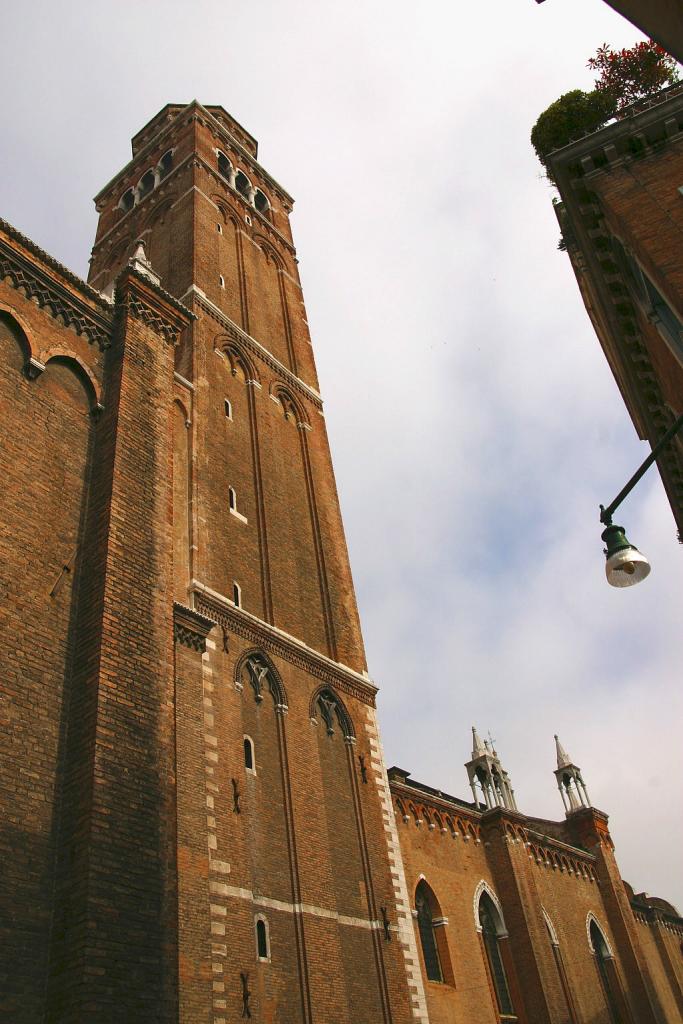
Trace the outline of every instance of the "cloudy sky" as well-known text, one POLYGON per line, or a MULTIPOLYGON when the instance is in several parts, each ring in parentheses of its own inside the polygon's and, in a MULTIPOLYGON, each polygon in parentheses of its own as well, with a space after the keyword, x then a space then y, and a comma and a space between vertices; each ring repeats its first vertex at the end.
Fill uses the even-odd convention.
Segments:
POLYGON ((527 139, 537 115, 564 91, 591 85, 585 61, 603 41, 629 46, 640 34, 599 0, 489 0, 485 3, 307 0, 99 2, 35 2, 3 10, 0 214, 84 277, 96 221, 91 198, 130 157, 130 137, 167 102, 222 103, 259 141, 262 164, 297 198, 293 221, 372 676, 381 687, 380 710, 387 761, 411 771, 415 778, 465 797, 471 723, 492 732, 524 812, 559 819, 563 811, 553 776, 555 731, 582 768, 594 803, 609 813, 622 872, 635 888, 670 898, 683 910, 680 620, 683 594, 682 553, 659 479, 652 470, 619 512, 630 536, 650 557, 654 571, 641 587, 617 591, 605 584, 598 515, 648 452, 631 425, 582 306, 566 255, 558 251, 552 195, 527 139))

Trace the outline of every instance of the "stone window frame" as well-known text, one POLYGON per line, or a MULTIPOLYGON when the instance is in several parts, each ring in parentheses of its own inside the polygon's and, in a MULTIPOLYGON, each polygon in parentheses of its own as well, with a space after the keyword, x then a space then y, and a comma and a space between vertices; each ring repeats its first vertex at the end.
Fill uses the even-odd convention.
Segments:
POLYGON ((243 734, 243 746, 245 766, 245 771, 250 774, 257 775, 255 751, 255 744, 253 738, 247 734, 243 734), (247 750, 249 750, 249 758, 251 762, 251 766, 247 762, 247 750))
POLYGON ((262 913, 256 913, 254 916, 254 933, 256 958, 259 963, 270 963, 272 959, 269 925, 266 915, 262 913), (261 951, 263 947, 266 951, 264 956, 261 951), (263 945, 261 941, 261 935, 263 938, 263 945), (258 928, 261 924, 261 929, 258 928))

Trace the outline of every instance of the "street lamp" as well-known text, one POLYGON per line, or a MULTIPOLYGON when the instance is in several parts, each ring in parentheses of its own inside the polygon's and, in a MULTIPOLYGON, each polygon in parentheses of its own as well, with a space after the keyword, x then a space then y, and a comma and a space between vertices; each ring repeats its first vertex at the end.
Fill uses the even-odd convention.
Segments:
POLYGON ((612 519, 613 513, 656 459, 662 450, 683 426, 683 415, 681 415, 652 450, 650 454, 613 501, 607 507, 601 506, 600 522, 606 527, 601 536, 606 545, 604 552, 606 556, 605 570, 608 583, 616 587, 624 587, 631 586, 646 578, 650 571, 650 565, 646 557, 628 541, 624 528, 613 524, 612 519))

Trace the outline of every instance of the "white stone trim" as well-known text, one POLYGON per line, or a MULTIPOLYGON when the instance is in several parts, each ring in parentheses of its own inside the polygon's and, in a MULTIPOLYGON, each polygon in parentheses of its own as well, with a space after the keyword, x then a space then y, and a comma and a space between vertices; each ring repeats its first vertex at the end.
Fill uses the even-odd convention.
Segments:
POLYGON ((596 951, 593 945, 590 932, 591 922, 594 922, 601 934, 607 948, 609 958, 614 958, 614 953, 605 928, 600 922, 593 911, 589 911, 586 917, 586 930, 588 945, 591 952, 596 956, 596 951))
POLYGON ((237 509, 229 508, 229 515, 233 516, 243 523, 248 525, 248 518, 238 511, 237 509))
POLYGON ((413 1020, 422 1024, 430 1024, 412 914, 389 783, 385 765, 375 709, 367 706, 365 730, 369 742, 371 766, 375 777, 384 826, 389 861, 393 868, 391 875, 397 915, 397 929, 399 942, 403 953, 407 984, 410 995, 413 1020))
POLYGON ((554 926, 551 919, 546 910, 542 905, 542 913, 549 932, 552 945, 559 947, 559 940, 554 926))
POLYGON ((189 297, 193 295, 205 305, 218 321, 233 329, 236 333, 255 354, 268 363, 280 374, 284 380, 294 382, 310 396, 316 404, 321 403, 322 399, 320 393, 313 387, 294 374, 263 345, 256 339, 246 332, 233 321, 214 303, 208 298, 205 292, 193 283, 188 288, 179 301, 183 303, 189 297))
POLYGON ((501 905, 497 896, 489 884, 483 878, 478 884, 475 890, 473 898, 473 910, 476 932, 481 933, 482 929, 479 920, 479 903, 482 895, 485 891, 492 901, 499 915, 499 927, 503 930, 498 932, 498 938, 508 938, 508 933, 505 924, 501 905))
MULTIPOLYGON (((238 611, 247 621, 251 620, 259 629, 276 637, 281 637, 290 644, 294 645, 303 653, 319 662, 323 666, 328 665, 335 670, 344 674, 351 681, 359 683, 366 691, 370 689, 376 692, 378 688, 367 674, 362 674, 342 663, 329 658, 321 652, 310 647, 292 635, 240 607, 238 611)), ((234 602, 222 594, 210 588, 195 578, 192 578, 189 588, 190 592, 196 592, 206 595, 214 600, 231 608, 235 607, 234 602)))

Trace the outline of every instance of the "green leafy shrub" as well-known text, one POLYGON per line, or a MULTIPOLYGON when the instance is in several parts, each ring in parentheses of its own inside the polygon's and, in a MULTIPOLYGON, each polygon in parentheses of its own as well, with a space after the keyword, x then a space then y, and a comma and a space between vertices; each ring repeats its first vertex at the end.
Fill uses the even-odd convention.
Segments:
POLYGON ((531 142, 541 163, 545 166, 549 177, 553 180, 547 164, 547 157, 553 151, 603 126, 615 114, 615 100, 611 93, 594 90, 588 93, 578 89, 566 93, 548 107, 539 117, 531 133, 531 142))

